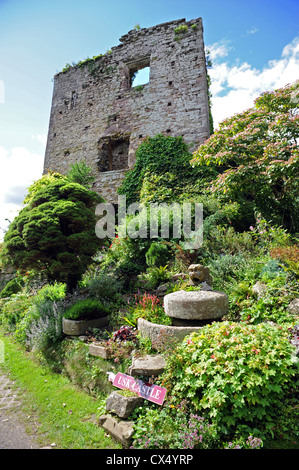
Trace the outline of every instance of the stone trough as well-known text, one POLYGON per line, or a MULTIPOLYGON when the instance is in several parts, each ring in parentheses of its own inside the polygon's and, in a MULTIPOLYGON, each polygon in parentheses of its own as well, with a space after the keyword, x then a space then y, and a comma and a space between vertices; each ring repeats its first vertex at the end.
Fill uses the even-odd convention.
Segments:
POLYGON ((77 336, 84 335, 90 329, 96 328, 100 328, 108 324, 108 317, 102 317, 94 319, 86 320, 74 320, 63 318, 62 326, 63 328, 63 333, 70 336, 77 336))

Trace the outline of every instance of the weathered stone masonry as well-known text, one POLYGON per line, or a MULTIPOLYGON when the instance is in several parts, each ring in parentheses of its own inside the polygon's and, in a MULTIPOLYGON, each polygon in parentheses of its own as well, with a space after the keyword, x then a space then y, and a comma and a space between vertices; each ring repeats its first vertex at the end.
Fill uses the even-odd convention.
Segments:
POLYGON ((202 20, 198 18, 187 22, 183 19, 140 30, 133 30, 120 38, 120 44, 104 55, 94 60, 84 61, 83 65, 72 66, 54 76, 54 86, 44 167, 44 174, 50 169, 65 174, 73 163, 85 159, 88 165, 92 167, 97 179, 94 187, 108 202, 117 202, 117 190, 124 176, 126 170, 134 165, 136 149, 147 136, 154 136, 160 133, 173 136, 181 135, 193 151, 209 136, 209 114, 202 20), (141 87, 132 87, 132 78, 135 72, 146 66, 150 66, 150 81, 141 87), (178 34, 175 29, 183 25, 187 26, 178 34))

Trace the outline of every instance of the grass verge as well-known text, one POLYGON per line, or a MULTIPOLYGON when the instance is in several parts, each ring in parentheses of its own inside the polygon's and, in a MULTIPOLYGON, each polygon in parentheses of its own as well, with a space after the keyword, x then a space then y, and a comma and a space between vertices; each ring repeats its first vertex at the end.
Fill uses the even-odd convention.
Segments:
POLYGON ((67 449, 116 449, 121 447, 113 439, 105 434, 104 430, 93 421, 93 417, 97 416, 99 412, 100 401, 79 390, 65 377, 54 373, 36 363, 14 342, 12 338, 6 335, 0 330, 0 339, 4 344, 4 362, 0 364, 0 371, 10 376, 22 393, 22 411, 27 414, 36 416, 39 423, 38 435, 42 441, 55 442, 56 448, 67 449))

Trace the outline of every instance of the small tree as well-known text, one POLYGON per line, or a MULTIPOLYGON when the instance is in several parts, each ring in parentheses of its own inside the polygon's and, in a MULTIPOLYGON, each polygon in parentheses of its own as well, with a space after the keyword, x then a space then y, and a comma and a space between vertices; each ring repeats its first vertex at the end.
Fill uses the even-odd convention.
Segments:
POLYGON ((72 164, 69 171, 66 176, 69 181, 77 183, 82 185, 88 189, 92 187, 92 183, 95 181, 95 177, 92 172, 92 168, 89 167, 84 160, 80 160, 82 161, 72 164))
POLYGON ((299 101, 299 82, 280 89, 262 94, 255 102, 255 106, 248 110, 222 122, 217 130, 205 144, 201 145, 195 154, 192 162, 194 166, 207 166, 216 170, 218 175, 210 185, 209 190, 210 194, 215 194, 224 204, 231 201, 237 201, 243 209, 244 220, 248 219, 243 228, 248 229, 255 212, 259 212, 265 219, 294 232, 299 231, 299 125, 298 105, 299 101))
POLYGON ((67 181, 65 177, 57 177, 53 179, 50 174, 32 185, 31 190, 25 200, 27 204, 11 224, 4 238, 4 247, 2 255, 8 264, 12 265, 21 272, 31 269, 45 272, 50 282, 57 281, 66 283, 68 291, 73 291, 81 277, 101 243, 95 234, 95 205, 103 200, 99 195, 78 184, 67 181))

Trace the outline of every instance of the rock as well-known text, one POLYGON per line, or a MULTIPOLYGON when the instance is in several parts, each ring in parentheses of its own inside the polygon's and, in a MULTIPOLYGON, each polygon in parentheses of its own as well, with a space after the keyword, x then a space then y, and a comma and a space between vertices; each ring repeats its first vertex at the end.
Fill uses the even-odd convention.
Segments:
POLYGON ((100 344, 96 343, 91 343, 89 346, 89 353, 94 356, 101 357, 104 359, 108 359, 110 355, 109 352, 106 347, 100 344))
POLYGON ((160 297, 164 296, 167 291, 169 287, 169 283, 165 283, 165 284, 160 285, 157 289, 156 293, 158 297, 160 297))
POLYGON ((160 351, 165 350, 174 346, 179 342, 183 340, 185 336, 195 331, 199 331, 202 327, 198 326, 174 326, 164 325, 152 323, 142 318, 138 318, 138 329, 141 336, 149 338, 151 342, 153 349, 160 351))
POLYGON ((133 425, 134 423, 131 421, 123 421, 111 416, 110 414, 106 414, 108 415, 103 415, 99 417, 99 424, 110 434, 126 448, 128 448, 132 440, 133 432, 134 432, 133 425))
POLYGON ((132 365, 128 369, 129 375, 136 376, 141 375, 149 377, 150 376, 156 376, 162 374, 166 366, 166 362, 164 358, 160 356, 147 355, 142 357, 133 358, 132 365))
POLYGON ((193 264, 188 267, 190 281, 189 282, 190 285, 198 285, 201 283, 205 282, 209 285, 212 286, 212 278, 209 271, 209 268, 202 266, 204 265, 198 264, 193 264))
POLYGON ((182 290, 168 294, 164 298, 164 306, 165 312, 169 317, 190 320, 216 320, 228 313, 228 297, 226 293, 215 291, 191 291, 187 292, 182 290))
POLYGON ((213 290, 211 286, 206 283, 208 282, 204 281, 205 282, 201 283, 201 290, 207 291, 211 291, 213 290))
POLYGON ((294 315, 298 315, 299 313, 299 298, 295 298, 295 299, 291 301, 287 308, 288 312, 294 315))
POLYGON ((188 274, 183 273, 179 273, 172 276, 172 281, 183 280, 189 279, 187 278, 189 277, 188 274))
POLYGON ((137 397, 131 396, 125 396, 120 393, 116 392, 112 392, 108 397, 106 403, 106 410, 109 411, 114 412, 118 417, 123 418, 128 418, 137 406, 142 406, 143 402, 143 398, 136 396, 137 397))
POLYGON ((253 294, 256 294, 258 299, 262 298, 266 293, 267 292, 267 288, 266 284, 263 283, 258 281, 253 285, 252 290, 253 294))

